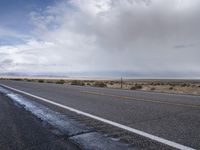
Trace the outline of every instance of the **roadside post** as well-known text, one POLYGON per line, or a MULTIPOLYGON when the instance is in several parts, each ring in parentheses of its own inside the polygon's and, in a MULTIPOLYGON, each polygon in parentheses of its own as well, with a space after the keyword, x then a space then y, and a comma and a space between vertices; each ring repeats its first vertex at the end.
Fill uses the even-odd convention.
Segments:
POLYGON ((123 87, 123 80, 121 76, 121 90, 123 87))

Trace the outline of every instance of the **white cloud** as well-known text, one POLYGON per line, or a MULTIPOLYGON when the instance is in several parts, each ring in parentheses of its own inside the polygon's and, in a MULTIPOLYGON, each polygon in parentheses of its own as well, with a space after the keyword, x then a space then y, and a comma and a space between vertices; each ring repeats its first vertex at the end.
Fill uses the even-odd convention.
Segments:
POLYGON ((3 37, 1 38, 6 37, 22 38, 25 39, 29 38, 29 36, 24 34, 22 34, 18 32, 8 28, 1 26, 0 27, 0 38, 3 37))
POLYGON ((15 64, 15 69, 28 70, 32 70, 31 66, 27 66, 22 64, 38 64, 36 71, 46 70, 44 71, 63 71, 67 72, 76 71, 104 71, 112 70, 131 71, 148 73, 149 72, 177 72, 181 73, 190 72, 196 72, 200 74, 199 66, 200 62, 198 57, 199 53, 199 45, 200 33, 198 29, 200 25, 200 1, 196 0, 100 0, 73 0, 69 1, 63 1, 40 12, 30 12, 31 21, 35 26, 33 33, 33 39, 24 44, 14 46, 0 47, 0 52, 6 51, 15 64))

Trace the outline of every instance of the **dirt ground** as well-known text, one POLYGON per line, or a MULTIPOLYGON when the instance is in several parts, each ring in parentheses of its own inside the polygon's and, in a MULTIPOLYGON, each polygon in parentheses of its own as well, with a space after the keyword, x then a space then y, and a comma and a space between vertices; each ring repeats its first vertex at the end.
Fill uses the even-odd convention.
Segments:
MULTIPOLYGON (((126 89, 131 89, 149 91, 154 91, 161 92, 174 93, 187 94, 200 95, 200 81, 198 80, 125 80, 123 83, 123 88, 126 89)), ((121 86, 120 82, 112 84, 108 84, 108 87, 113 88, 120 88, 121 86)))

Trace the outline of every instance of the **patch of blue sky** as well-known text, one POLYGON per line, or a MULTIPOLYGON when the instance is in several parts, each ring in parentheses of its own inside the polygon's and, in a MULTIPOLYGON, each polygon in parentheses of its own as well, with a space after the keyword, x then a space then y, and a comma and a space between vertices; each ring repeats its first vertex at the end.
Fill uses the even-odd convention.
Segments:
MULTIPOLYGON (((0 3, 0 17, 1 21, 0 22, 0 26, 5 28, 10 29, 13 31, 17 31, 17 32, 22 34, 26 34, 26 35, 31 33, 33 29, 34 25, 30 23, 30 13, 34 11, 41 11, 47 8, 48 6, 53 5, 58 1, 61 1, 59 0, 1 0, 0 3)), ((12 38, 11 41, 13 40, 12 38)))
POLYGON ((0 37, 0 46, 9 45, 9 46, 14 45, 18 45, 23 43, 27 43, 25 42, 27 41, 22 38, 14 37, 7 36, 3 36, 5 37, 0 37))

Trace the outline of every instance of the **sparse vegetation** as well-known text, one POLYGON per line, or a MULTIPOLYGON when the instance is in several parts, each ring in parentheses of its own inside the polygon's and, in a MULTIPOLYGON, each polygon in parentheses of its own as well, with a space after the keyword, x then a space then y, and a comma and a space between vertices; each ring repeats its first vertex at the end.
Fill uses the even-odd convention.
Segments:
POLYGON ((58 84, 64 84, 65 82, 65 80, 59 80, 55 83, 58 84))
POLYGON ((24 79, 17 78, 15 78, 11 80, 19 81, 22 81, 24 79))
POLYGON ((46 83, 55 83, 53 81, 49 80, 47 80, 46 83))
POLYGON ((185 83, 181 84, 182 88, 183 87, 189 86, 185 83))
POLYGON ((112 81, 109 82, 110 85, 114 85, 114 82, 112 81))
POLYGON ((107 87, 107 84, 102 81, 96 81, 94 84, 95 87, 107 87))
POLYGON ((90 84, 88 81, 87 86, 91 86, 91 82, 90 84))
POLYGON ((85 86, 85 85, 84 81, 78 80, 73 80, 71 83, 71 85, 74 85, 85 86))
POLYGON ((136 84, 129 89, 134 90, 142 89, 143 86, 139 84, 136 84))
POLYGON ((40 83, 44 83, 44 80, 41 79, 37 81, 40 83))
POLYGON ((195 85, 191 85, 191 87, 197 87, 195 85))
MULTIPOLYGON (((124 79, 123 82, 123 89, 139 90, 150 91, 164 92, 173 93, 180 93, 189 94, 200 95, 200 80, 185 80, 165 79, 124 79)), ((3 80, 7 80, 24 81, 31 82, 48 83, 67 84, 83 86, 85 85, 90 86, 102 87, 115 88, 121 88, 121 85, 120 78, 117 80, 91 80, 93 79, 87 80, 83 80, 79 79, 75 80, 67 79, 67 78, 63 80, 54 78, 32 78, 28 77, 24 78, 19 78, 15 77, 17 78, 0 78, 3 80)))
POLYGON ((26 79, 26 81, 30 82, 34 81, 31 79, 26 79))

